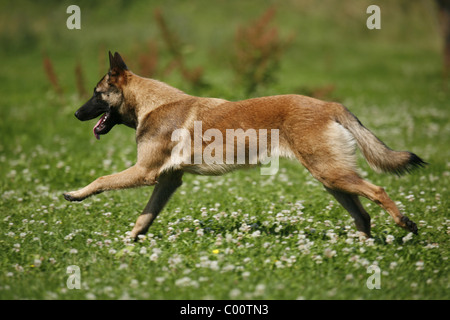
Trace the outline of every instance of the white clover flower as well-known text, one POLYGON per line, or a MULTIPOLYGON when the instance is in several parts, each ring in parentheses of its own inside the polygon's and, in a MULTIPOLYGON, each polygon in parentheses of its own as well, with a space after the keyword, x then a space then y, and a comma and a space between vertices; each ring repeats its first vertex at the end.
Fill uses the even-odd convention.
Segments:
POLYGON ((76 234, 70 233, 64 237, 64 240, 72 240, 75 235, 76 234))
POLYGON ((332 231, 330 229, 326 234, 330 239, 329 243, 336 243, 338 239, 338 235, 332 231))
POLYGON ((36 267, 40 267, 42 263, 43 262, 39 259, 34 259, 33 265, 36 267))
POLYGON ((164 282, 166 279, 165 277, 157 277, 156 276, 155 281, 160 284, 164 282))
POLYGON ((210 269, 215 271, 219 270, 219 268, 218 261, 210 261, 209 266, 210 269))
POLYGON ((225 236, 226 243, 227 242, 233 242, 234 238, 233 240, 233 235, 229 233, 228 232, 225 236))
POLYGON ((235 266, 231 264, 228 264, 222 268, 222 272, 224 272, 233 271, 235 268, 235 266))
POLYGON ((14 266, 16 271, 23 272, 24 270, 24 268, 18 264, 14 264, 16 265, 14 266))
POLYGON ((279 212, 278 214, 277 212, 276 219, 277 221, 282 222, 286 221, 285 216, 283 213, 279 212))
POLYGON ((218 246, 222 245, 223 241, 223 236, 220 234, 218 234, 215 242, 215 245, 218 246))
POLYGON ((331 258, 335 256, 336 255, 336 251, 334 250, 329 249, 331 248, 326 248, 324 251, 324 256, 328 257, 326 258, 331 258))
POLYGON ((262 233, 258 230, 254 232, 250 235, 254 238, 259 237, 261 234, 262 233))
POLYGON ((242 232, 247 232, 251 230, 251 227, 244 222, 243 222, 239 230, 242 232))
POLYGON ((415 264, 416 266, 416 270, 423 270, 424 268, 424 262, 421 260, 420 260, 415 264))
POLYGON ((387 235, 386 239, 386 243, 391 244, 392 244, 395 239, 396 238, 392 235, 387 235))
POLYGON ((175 281, 175 285, 177 286, 184 287, 191 287, 189 286, 196 287, 196 289, 199 285, 197 281, 190 279, 192 278, 187 277, 183 277, 183 278, 178 279, 175 281))
POLYGON ((130 283, 130 287, 135 288, 137 288, 139 285, 139 281, 136 279, 132 279, 130 283))
POLYGON ((152 253, 149 258, 150 260, 155 262, 156 261, 157 261, 159 257, 158 254, 154 253, 152 253))
POLYGON ((322 256, 318 255, 313 255, 312 258, 314 262, 315 260, 316 264, 320 264, 324 261, 323 260, 322 256))
POLYGON ((95 300, 96 298, 95 294, 91 293, 87 293, 86 295, 86 299, 91 300, 95 300))
POLYGON ((239 289, 235 288, 231 290, 229 294, 230 298, 232 299, 236 299, 241 293, 241 291, 239 289))
MULTIPOLYGON (((370 265, 370 264, 369 260, 368 260, 364 258, 362 259, 361 259, 358 261, 362 264, 361 265, 366 267, 370 265)), ((375 261, 374 264, 376 264, 375 261)))
POLYGON ((257 295, 263 295, 265 292, 266 286, 263 284, 260 284, 256 285, 254 294, 257 295))
POLYGON ((182 259, 180 255, 176 254, 175 254, 169 258, 168 261, 168 262, 171 267, 175 267, 176 266, 182 262, 182 259))
POLYGON ((413 238, 413 234, 411 231, 409 234, 402 238, 403 243, 405 243, 413 238))

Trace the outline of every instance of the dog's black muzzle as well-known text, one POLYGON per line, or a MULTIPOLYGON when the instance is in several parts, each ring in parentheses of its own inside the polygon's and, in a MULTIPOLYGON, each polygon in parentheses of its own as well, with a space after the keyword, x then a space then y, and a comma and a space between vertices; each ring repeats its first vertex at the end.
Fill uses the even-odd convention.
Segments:
POLYGON ((85 121, 90 120, 96 118, 102 114, 110 111, 110 108, 107 102, 101 100, 98 96, 94 94, 86 103, 75 112, 75 117, 81 121, 85 121))

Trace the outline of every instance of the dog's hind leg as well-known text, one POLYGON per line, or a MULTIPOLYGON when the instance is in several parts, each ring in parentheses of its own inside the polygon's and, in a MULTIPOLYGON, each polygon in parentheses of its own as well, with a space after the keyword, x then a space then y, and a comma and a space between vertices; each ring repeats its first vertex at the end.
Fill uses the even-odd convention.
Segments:
POLYGON ((182 178, 183 172, 181 171, 165 172, 161 175, 146 206, 141 214, 138 218, 130 234, 130 238, 136 239, 138 235, 145 234, 158 215, 160 213, 171 196, 182 183, 182 178))
POLYGON ((354 219, 357 230, 361 232, 365 236, 370 239, 371 235, 370 230, 371 228, 370 222, 371 220, 369 214, 365 210, 362 205, 358 197, 359 196, 349 194, 339 191, 335 190, 325 187, 328 192, 335 197, 338 202, 347 210, 354 219))
POLYGON ((389 197, 383 188, 372 184, 366 181, 361 179, 358 194, 363 196, 374 202, 390 214, 390 215, 394 220, 397 225, 415 234, 418 234, 418 229, 415 223, 406 216, 402 214, 398 208, 393 200, 389 198, 389 197))
POLYGON ((317 127, 316 134, 312 142, 303 139, 302 145, 297 144, 297 139, 291 139, 294 143, 292 150, 297 151, 296 155, 299 161, 303 163, 313 176, 323 184, 333 195, 337 195, 337 199, 350 213, 354 217, 358 229, 369 230, 370 219, 357 198, 358 196, 362 196, 374 202, 391 215, 397 225, 413 233, 417 233, 417 228, 416 224, 403 215, 392 200, 389 197, 383 188, 372 184, 364 180, 358 175, 356 167, 356 159, 354 153, 354 142, 349 131, 337 123, 332 122, 323 128, 317 127))
POLYGON ((353 196, 361 196, 365 197, 379 205, 383 209, 390 214, 396 224, 401 227, 417 235, 417 225, 407 217, 403 215, 395 204, 393 200, 391 200, 383 188, 372 184, 359 177, 356 173, 343 175, 336 171, 330 173, 327 175, 322 175, 319 179, 325 186, 326 188, 343 193, 349 194, 353 196))

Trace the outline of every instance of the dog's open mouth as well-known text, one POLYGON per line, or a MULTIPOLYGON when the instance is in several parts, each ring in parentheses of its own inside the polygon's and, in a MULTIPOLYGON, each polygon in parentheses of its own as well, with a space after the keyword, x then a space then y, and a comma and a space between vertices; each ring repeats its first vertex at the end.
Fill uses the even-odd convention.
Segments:
POLYGON ((111 120, 111 112, 105 112, 101 117, 93 129, 93 132, 95 136, 98 140, 100 139, 100 135, 108 133, 114 124, 111 120))

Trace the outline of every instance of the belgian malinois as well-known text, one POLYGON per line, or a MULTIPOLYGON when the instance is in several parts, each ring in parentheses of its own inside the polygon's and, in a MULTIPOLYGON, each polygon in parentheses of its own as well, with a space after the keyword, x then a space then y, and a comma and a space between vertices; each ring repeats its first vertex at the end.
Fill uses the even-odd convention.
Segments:
MULTIPOLYGON (((89 196, 110 190, 155 185, 150 199, 131 232, 132 239, 145 233, 171 196, 181 184, 184 172, 207 175, 218 175, 253 163, 248 155, 251 147, 247 140, 240 141, 247 151, 244 165, 231 161, 212 163, 192 160, 208 148, 208 140, 204 137, 197 147, 191 148, 195 145, 194 124, 201 122, 201 134, 212 128, 217 133, 225 134, 230 129, 245 131, 262 129, 257 132, 258 143, 262 141, 262 131, 270 138, 272 132, 277 131, 276 148, 270 148, 272 153, 296 158, 354 218, 357 230, 367 237, 371 236, 370 217, 361 204, 359 196, 370 199, 391 215, 397 225, 417 235, 417 225, 401 213, 382 187, 377 186, 362 179, 356 170, 355 151, 357 145, 371 167, 377 171, 400 174, 427 164, 412 152, 391 150, 370 131, 347 109, 339 103, 327 102, 299 95, 279 95, 232 102, 221 99, 194 97, 159 81, 138 76, 129 70, 118 52, 113 55, 109 52, 110 70, 95 87, 93 97, 75 112, 75 116, 82 121, 90 120, 101 116, 93 130, 97 138, 107 133, 117 124, 123 124, 136 130, 137 153, 137 163, 122 172, 98 178, 82 189, 64 194, 65 199, 72 201, 81 201, 89 196), (181 143, 173 140, 173 132, 180 129, 186 130, 183 147, 189 147, 182 158, 172 151, 181 143)), ((231 148, 224 143, 223 152, 236 150, 238 146, 231 148)), ((266 144, 267 150, 276 143, 272 140, 266 144)), ((256 162, 262 162, 262 157, 258 153, 256 162)), ((217 147, 214 156, 228 157, 217 153, 217 147)), ((231 160, 236 160, 236 154, 231 160)))

